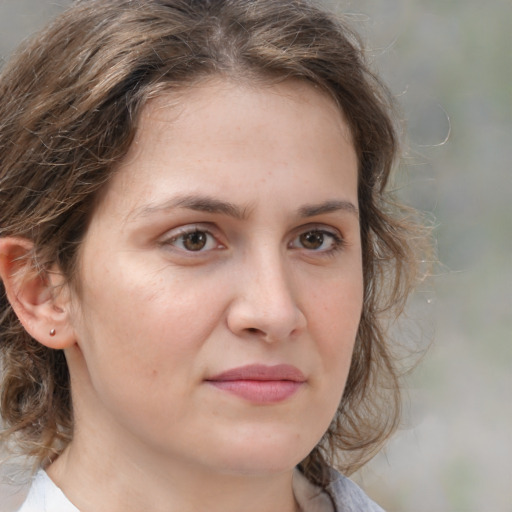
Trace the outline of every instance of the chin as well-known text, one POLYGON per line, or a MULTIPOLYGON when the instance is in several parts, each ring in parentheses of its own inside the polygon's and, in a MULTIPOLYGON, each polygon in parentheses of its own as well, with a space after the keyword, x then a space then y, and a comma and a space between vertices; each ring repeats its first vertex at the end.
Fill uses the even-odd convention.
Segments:
POLYGON ((246 454, 245 459, 235 458, 231 460, 225 460, 221 472, 225 474, 251 476, 267 476, 270 474, 280 474, 292 471, 303 458, 301 457, 289 457, 280 453, 276 454, 275 450, 273 455, 269 454, 261 455, 254 457, 250 454, 246 454))
POLYGON ((272 473, 276 474, 290 471, 306 457, 313 450, 316 441, 303 439, 301 433, 281 435, 277 432, 267 435, 263 432, 243 439, 237 439, 234 435, 228 444, 223 446, 221 457, 221 462, 224 472, 249 475, 262 475, 272 473))

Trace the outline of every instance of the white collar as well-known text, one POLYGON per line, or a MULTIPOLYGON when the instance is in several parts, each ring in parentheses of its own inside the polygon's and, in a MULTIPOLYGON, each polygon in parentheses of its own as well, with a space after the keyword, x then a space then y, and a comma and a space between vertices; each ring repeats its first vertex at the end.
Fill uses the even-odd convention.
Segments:
POLYGON ((80 512, 68 499, 60 489, 55 484, 44 470, 40 470, 35 476, 28 495, 24 503, 18 512, 80 512))
MULTIPOLYGON (((28 495, 24 503, 18 512, 80 512, 68 499, 61 490, 50 478, 44 470, 40 470, 35 476, 28 495)), ((328 495, 319 488, 312 484, 300 471, 296 469, 293 475, 293 490, 295 498, 301 509, 301 512, 334 512, 332 502, 328 495)))

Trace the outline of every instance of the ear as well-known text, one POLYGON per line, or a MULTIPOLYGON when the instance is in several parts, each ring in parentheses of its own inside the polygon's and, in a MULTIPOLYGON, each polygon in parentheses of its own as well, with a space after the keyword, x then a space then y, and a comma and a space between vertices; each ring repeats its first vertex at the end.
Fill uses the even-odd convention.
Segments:
POLYGON ((54 349, 63 349, 72 346, 75 342, 74 331, 69 321, 70 299, 69 289, 61 272, 45 272, 36 268, 31 252, 33 248, 33 243, 25 238, 7 237, 0 239, 0 277, 3 282, 8 300, 21 323, 27 332, 35 339, 47 347, 54 349))

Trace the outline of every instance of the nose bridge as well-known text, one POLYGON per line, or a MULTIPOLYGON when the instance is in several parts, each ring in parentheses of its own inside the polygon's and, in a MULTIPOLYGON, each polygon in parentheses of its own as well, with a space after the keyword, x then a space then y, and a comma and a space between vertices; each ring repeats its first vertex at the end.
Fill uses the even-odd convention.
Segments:
POLYGON ((289 273, 282 256, 281 251, 277 248, 264 246, 259 248, 261 250, 253 252, 254 257, 248 263, 249 268, 247 269, 251 280, 250 290, 248 290, 249 295, 254 294, 254 299, 258 302, 261 300, 263 306, 267 304, 270 306, 276 305, 290 307, 294 302, 293 292, 289 273))
POLYGON ((305 319, 300 309, 294 288, 290 268, 287 264, 286 255, 278 244, 262 243, 258 247, 248 251, 241 264, 240 278, 237 289, 237 295, 231 318, 231 326, 238 332, 258 333, 268 341, 275 341, 286 338, 301 329, 305 324, 305 319))

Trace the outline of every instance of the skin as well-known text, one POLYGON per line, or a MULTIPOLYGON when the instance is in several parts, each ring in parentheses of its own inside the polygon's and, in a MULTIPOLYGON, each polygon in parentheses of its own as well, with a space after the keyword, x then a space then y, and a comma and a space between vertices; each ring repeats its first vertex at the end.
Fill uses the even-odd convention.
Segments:
POLYGON ((348 372, 362 307, 363 285, 357 194, 357 160, 347 125, 333 101, 311 86, 294 82, 256 88, 213 79, 197 87, 151 100, 144 109, 135 142, 95 211, 80 251, 80 293, 67 286, 57 298, 39 293, 41 307, 50 301, 44 329, 34 319, 32 328, 42 343, 64 347, 70 370, 76 427, 73 441, 47 471, 81 512, 98 510, 121 511, 296 511, 291 485, 293 468, 312 450, 329 426, 341 398, 348 372), (293 395, 275 403, 257 404, 211 385, 207 380, 223 371, 253 363, 294 365, 306 378, 293 395), (56 336, 47 336, 53 314, 59 323, 56 336))

